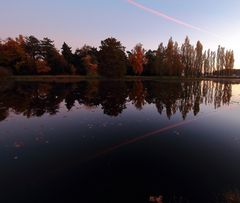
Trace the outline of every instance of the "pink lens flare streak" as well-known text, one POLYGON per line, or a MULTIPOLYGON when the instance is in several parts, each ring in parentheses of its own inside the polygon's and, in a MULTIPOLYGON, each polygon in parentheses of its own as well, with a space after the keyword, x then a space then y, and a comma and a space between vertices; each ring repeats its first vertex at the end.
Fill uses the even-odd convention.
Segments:
MULTIPOLYGON (((154 131, 150 132, 147 133, 141 136, 135 137, 137 138, 130 139, 118 144, 112 146, 98 153, 93 156, 90 157, 86 160, 91 160, 108 154, 118 149, 137 142, 153 136, 160 135, 165 132, 174 129, 176 129, 183 126, 194 123, 196 121, 209 117, 216 115, 215 112, 210 112, 209 114, 188 120, 181 121, 174 124, 169 125, 154 131)), ((239 104, 236 105, 232 104, 231 106, 227 106, 222 110, 230 111, 236 109, 234 108, 239 108, 239 104)))
POLYGON ((201 28, 190 24, 178 19, 165 14, 157 10, 147 7, 142 4, 135 2, 137 1, 131 0, 127 0, 128 2, 129 3, 149 13, 151 13, 155 15, 159 16, 169 21, 171 21, 178 24, 188 28, 202 32, 209 34, 213 36, 221 39, 221 37, 216 34, 201 28))

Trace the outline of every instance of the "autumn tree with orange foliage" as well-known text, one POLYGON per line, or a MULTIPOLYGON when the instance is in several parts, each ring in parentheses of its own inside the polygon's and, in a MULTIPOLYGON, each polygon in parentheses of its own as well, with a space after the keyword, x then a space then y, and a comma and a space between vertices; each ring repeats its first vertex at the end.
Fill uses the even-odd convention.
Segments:
POLYGON ((141 75, 144 69, 144 64, 148 63, 147 62, 147 59, 145 54, 145 50, 143 48, 142 43, 141 45, 140 43, 136 45, 133 50, 129 53, 129 57, 130 63, 132 66, 134 70, 135 74, 140 75, 141 75))
POLYGON ((135 81, 131 91, 129 94, 129 99, 132 100, 133 105, 134 104, 137 109, 141 110, 145 104, 145 100, 147 95, 147 91, 144 86, 143 82, 140 80, 136 80, 138 81, 135 81))
POLYGON ((2 42, 0 48, 0 66, 5 67, 6 67, 10 70, 15 74, 34 74, 35 63, 33 59, 25 52, 25 40, 23 36, 19 34, 19 37, 15 38, 16 39, 9 38, 2 42))

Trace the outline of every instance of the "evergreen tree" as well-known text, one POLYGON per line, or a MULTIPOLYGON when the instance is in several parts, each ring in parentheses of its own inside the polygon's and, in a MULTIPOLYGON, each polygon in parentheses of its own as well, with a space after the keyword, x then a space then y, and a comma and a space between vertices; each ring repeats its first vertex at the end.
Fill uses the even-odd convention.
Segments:
POLYGON ((43 58, 47 63, 47 64, 51 69, 50 73, 54 75, 59 74, 69 73, 69 67, 66 61, 63 56, 61 56, 55 47, 54 42, 48 38, 44 38, 41 42, 41 54, 43 58))
POLYGON ((40 59, 41 57, 41 45, 39 40, 35 37, 31 35, 31 36, 25 38, 26 42, 25 43, 25 49, 28 54, 33 58, 31 59, 40 59))
POLYGON ((62 49, 62 52, 61 52, 66 61, 70 64, 73 64, 73 54, 70 46, 69 46, 64 42, 61 49, 62 49))
POLYGON ((100 75, 111 78, 112 77, 123 77, 126 72, 126 60, 125 49, 122 45, 121 42, 114 38, 109 38, 101 42, 100 50, 98 60, 99 58, 99 68, 98 70, 100 75))

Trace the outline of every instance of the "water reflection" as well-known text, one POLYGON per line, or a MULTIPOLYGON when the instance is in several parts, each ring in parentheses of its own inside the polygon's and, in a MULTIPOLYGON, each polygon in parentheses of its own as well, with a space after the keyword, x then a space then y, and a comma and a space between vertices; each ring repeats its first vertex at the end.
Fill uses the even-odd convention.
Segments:
POLYGON ((237 190, 232 190, 234 191, 230 191, 223 194, 223 197, 220 198, 223 199, 219 201, 222 203, 239 203, 240 201, 240 192, 237 190))
POLYGON ((240 189, 239 126, 239 100, 238 85, 232 85, 226 82, 198 81, 178 82, 136 81, 108 81, 92 80, 75 83, 39 83, 7 82, 0 84, 0 119, 5 122, 0 122, 0 162, 4 163, 0 168, 0 188, 2 192, 0 198, 9 200, 4 202, 24 202, 26 196, 33 201, 37 199, 41 202, 117 202, 127 202, 186 203, 233 203, 240 202, 240 189), (10 197, 15 201, 10 201, 10 197))
POLYGON ((101 107, 104 114, 115 117, 120 115, 124 110, 129 102, 133 104, 138 110, 142 110, 146 104, 152 104, 156 106, 157 111, 161 114, 165 114, 170 119, 177 112, 181 113, 184 120, 191 111, 195 116, 199 113, 201 104, 210 105, 214 105, 214 108, 219 108, 223 105, 229 105, 232 94, 232 87, 230 83, 224 82, 203 81, 183 82, 167 82, 145 81, 138 80, 134 82, 114 81, 85 81, 78 83, 27 83, 13 82, 0 84, 0 121, 5 120, 9 115, 10 111, 17 114, 21 114, 27 117, 40 117, 45 114, 55 115, 59 112, 61 104, 64 103, 69 112, 77 103, 88 109, 92 109, 101 107))
POLYGON ((149 201, 153 203, 163 203, 163 197, 161 196, 150 196, 149 201))
MULTIPOLYGON (((215 199, 213 196, 212 199, 210 202, 208 198, 207 202, 203 201, 202 202, 209 203, 209 202, 216 203, 239 203, 240 201, 240 194, 239 190, 235 189, 236 190, 232 190, 225 192, 224 192, 221 194, 215 195, 215 199)), ((184 197, 175 195, 167 196, 158 195, 154 195, 149 197, 149 202, 154 203, 183 203, 196 202, 201 202, 201 201, 202 200, 197 200, 193 201, 184 197)), ((198 198, 201 199, 201 197, 198 198)))

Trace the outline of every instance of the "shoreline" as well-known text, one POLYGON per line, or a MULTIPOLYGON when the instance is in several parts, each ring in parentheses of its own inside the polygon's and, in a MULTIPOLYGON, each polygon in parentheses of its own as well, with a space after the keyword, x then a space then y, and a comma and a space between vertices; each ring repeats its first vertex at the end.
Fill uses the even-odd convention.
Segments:
POLYGON ((24 76, 14 76, 0 77, 0 81, 9 81, 30 82, 65 82, 67 83, 84 81, 89 80, 97 80, 106 81, 104 80, 121 81, 143 80, 160 81, 193 81, 206 80, 228 82, 236 82, 240 83, 240 77, 230 77, 226 76, 222 77, 198 77, 200 78, 189 77, 159 76, 126 76, 122 78, 107 78, 96 76, 97 77, 76 75, 77 76, 69 75, 45 75, 39 76, 31 75, 28 75, 24 76))

